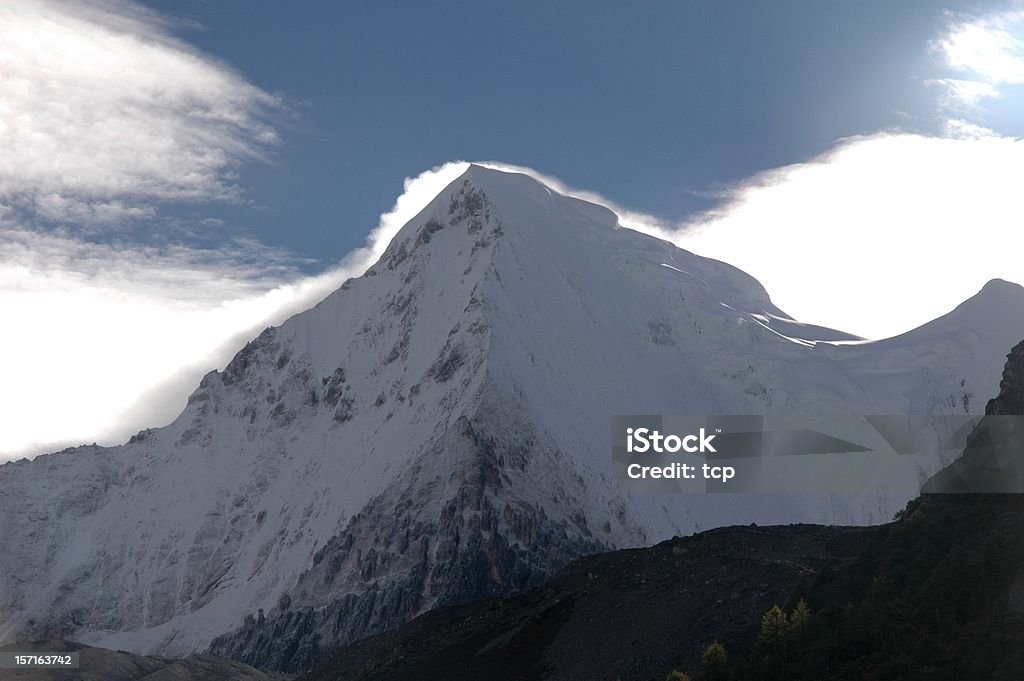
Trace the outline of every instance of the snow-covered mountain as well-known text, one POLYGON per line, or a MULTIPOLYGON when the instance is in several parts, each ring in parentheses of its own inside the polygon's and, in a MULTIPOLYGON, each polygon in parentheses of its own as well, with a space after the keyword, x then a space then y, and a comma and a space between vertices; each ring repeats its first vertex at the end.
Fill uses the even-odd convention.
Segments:
POLYGON ((277 668, 299 668, 334 645, 393 626, 438 604, 507 592, 533 583, 574 557, 598 550, 648 544, 674 535, 731 523, 811 522, 868 523, 888 520, 942 464, 854 497, 819 495, 699 495, 634 493, 613 481, 609 433, 612 414, 803 413, 981 413, 984 397, 997 392, 1004 353, 1024 336, 1024 288, 995 281, 948 315, 900 337, 866 344, 838 331, 800 324, 775 307, 759 282, 735 268, 625 228, 603 207, 558 194, 529 176, 472 166, 402 229, 376 264, 316 306, 255 338, 222 371, 208 373, 175 423, 141 433, 120 448, 81 447, 0 467, 0 641, 25 633, 69 636, 91 644, 146 653, 180 654, 202 649, 277 668))

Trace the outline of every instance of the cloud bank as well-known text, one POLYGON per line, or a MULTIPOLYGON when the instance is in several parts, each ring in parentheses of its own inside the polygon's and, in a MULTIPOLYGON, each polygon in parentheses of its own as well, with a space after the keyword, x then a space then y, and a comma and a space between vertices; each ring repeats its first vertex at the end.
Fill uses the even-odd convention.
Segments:
POLYGON ((253 259, 252 245, 243 244, 217 251, 194 250, 182 247, 160 248, 109 246, 11 228, 0 228, 0 349, 0 373, 4 378, 4 390, 0 392, 0 453, 7 457, 43 452, 63 445, 97 441, 112 445, 143 427, 169 422, 184 405, 184 399, 208 368, 223 364, 246 339, 271 321, 279 321, 316 301, 338 285, 346 273, 335 270, 319 277, 301 278, 286 264, 277 268, 245 266, 238 263, 253 259))
POLYGON ((802 321, 827 325, 871 338, 887 337, 913 328, 947 312, 979 290, 988 279, 1001 278, 1024 284, 1024 266, 1018 256, 1024 243, 1018 217, 1024 213, 1024 199, 1015 181, 1024 171, 1024 140, 994 135, 943 137, 898 133, 883 133, 841 141, 833 150, 811 160, 763 173, 734 188, 726 204, 683 225, 674 240, 687 249, 734 264, 761 280, 778 306, 802 321))
POLYGON ((6 0, 0 4, 0 326, 0 377, 0 459, 87 441, 117 442, 142 426, 168 421, 180 407, 190 387, 165 390, 155 387, 193 379, 233 350, 242 336, 315 301, 341 281, 345 273, 337 269, 315 278, 300 277, 295 256, 240 239, 207 251, 171 244, 159 208, 170 202, 237 201, 244 198, 234 178, 242 164, 267 157, 279 141, 273 123, 285 107, 280 100, 247 82, 240 74, 172 36, 174 23, 127 0, 6 0), (142 410, 132 405, 147 390, 152 395, 142 410))

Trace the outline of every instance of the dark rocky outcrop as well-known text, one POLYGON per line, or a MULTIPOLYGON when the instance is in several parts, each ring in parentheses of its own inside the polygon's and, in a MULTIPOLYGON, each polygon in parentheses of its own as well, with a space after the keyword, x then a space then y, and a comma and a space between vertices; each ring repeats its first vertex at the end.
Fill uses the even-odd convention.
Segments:
POLYGON ((922 493, 1024 493, 1024 455, 1020 445, 1024 440, 1024 342, 1020 342, 1009 352, 1002 376, 999 395, 987 402, 984 416, 968 437, 965 449, 960 457, 928 480, 922 488, 922 493))
POLYGON ((1000 384, 1000 391, 998 396, 990 400, 986 406, 986 415, 1024 415, 1024 340, 1012 348, 1008 355, 1000 384))

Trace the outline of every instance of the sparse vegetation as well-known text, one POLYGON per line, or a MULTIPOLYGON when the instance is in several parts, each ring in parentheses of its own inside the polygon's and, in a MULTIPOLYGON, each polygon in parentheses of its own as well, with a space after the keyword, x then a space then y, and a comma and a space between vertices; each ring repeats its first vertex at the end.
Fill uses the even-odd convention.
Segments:
POLYGON ((866 553, 845 567, 823 570, 807 579, 798 589, 799 597, 788 612, 777 604, 764 613, 755 643, 743 659, 733 662, 710 647, 704 652, 702 680, 734 678, 755 681, 884 681, 986 680, 1003 681, 1024 678, 1024 612, 1006 600, 1021 581, 1024 562, 1024 495, 931 495, 911 502, 895 523, 881 528, 866 553), (817 603, 816 611, 807 602, 817 603))

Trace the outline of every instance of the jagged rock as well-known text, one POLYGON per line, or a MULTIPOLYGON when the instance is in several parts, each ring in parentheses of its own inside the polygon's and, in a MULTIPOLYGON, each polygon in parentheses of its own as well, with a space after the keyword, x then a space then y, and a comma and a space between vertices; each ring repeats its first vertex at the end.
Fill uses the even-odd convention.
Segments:
POLYGON ((999 394, 987 403, 985 411, 986 415, 1024 415, 1024 340, 1011 349, 1007 357, 999 387, 999 394))
POLYGON ((1024 493, 1024 451, 1021 446, 1024 441, 1024 340, 1013 347, 1007 357, 999 387, 998 395, 988 401, 984 416, 967 438, 966 447, 960 457, 929 479, 922 488, 923 493, 1024 493))

